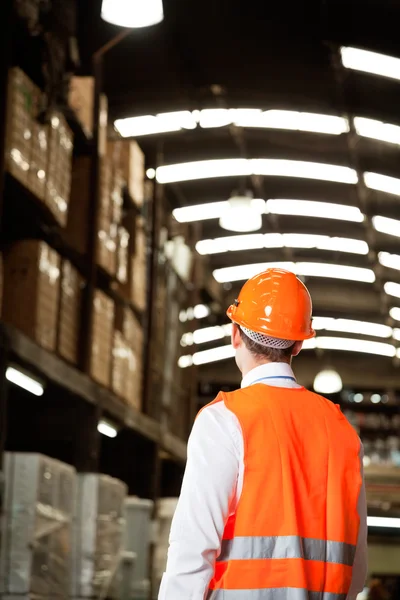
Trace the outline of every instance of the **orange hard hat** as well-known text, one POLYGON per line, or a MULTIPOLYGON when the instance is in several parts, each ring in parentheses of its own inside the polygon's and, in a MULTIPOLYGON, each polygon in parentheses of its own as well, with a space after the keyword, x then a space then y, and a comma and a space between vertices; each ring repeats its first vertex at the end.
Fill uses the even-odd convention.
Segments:
POLYGON ((271 268, 250 279, 245 283, 237 300, 229 308, 227 312, 228 317, 239 326, 251 331, 270 337, 285 340, 299 341, 309 339, 316 335, 312 327, 312 303, 310 295, 305 285, 291 272, 276 268, 271 268))

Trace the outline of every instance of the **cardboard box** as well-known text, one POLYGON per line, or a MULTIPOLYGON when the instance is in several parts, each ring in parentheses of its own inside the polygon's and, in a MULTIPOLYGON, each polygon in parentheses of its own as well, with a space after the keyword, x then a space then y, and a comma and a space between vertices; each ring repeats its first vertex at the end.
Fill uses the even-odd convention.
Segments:
POLYGON ((136 141, 117 140, 108 142, 107 153, 114 167, 121 170, 123 178, 128 189, 130 195, 134 202, 139 206, 143 206, 144 196, 145 174, 145 158, 143 153, 136 141))
POLYGON ((69 362, 76 365, 78 361, 79 342, 81 321, 82 299, 84 282, 78 271, 74 268, 70 262, 65 260, 62 265, 61 282, 60 307, 58 334, 58 352, 60 356, 69 362))
POLYGON ((27 186, 32 150, 33 127, 39 108, 41 94, 39 90, 21 69, 17 68, 12 68, 9 72, 7 96, 6 142, 5 146, 6 164, 7 170, 18 180, 23 184, 27 186))
POLYGON ((45 201, 51 211, 59 224, 64 227, 67 225, 67 217, 71 194, 71 178, 73 146, 73 135, 63 116, 58 113, 54 113, 51 117, 50 123, 48 148, 49 152, 45 201))
POLYGON ((129 308, 120 306, 116 309, 116 322, 114 335, 113 354, 112 387, 114 392, 137 410, 141 410, 142 402, 143 336, 143 331, 133 312, 129 308))
POLYGON ((68 103, 74 112, 85 134, 88 138, 92 138, 93 132, 94 96, 94 77, 72 77, 70 83, 68 103))
MULTIPOLYGON (((72 172, 71 196, 66 229, 66 237, 69 244, 81 254, 85 254, 88 252, 89 214, 89 208, 91 188, 91 157, 80 157, 74 160, 72 172)), ((108 160, 101 160, 100 164, 99 183, 99 191, 100 201, 98 225, 99 240, 103 240, 105 245, 107 245, 107 239, 111 234, 110 230, 111 226, 111 181, 112 171, 108 160)), ((100 265, 108 265, 110 261, 102 256, 98 261, 100 265)), ((99 252, 105 252, 101 248, 99 252)), ((104 254, 108 255, 107 250, 104 254)))
POLYGON ((4 252, 4 290, 3 319, 22 331, 47 350, 55 351, 56 346, 57 323, 60 287, 60 256, 45 243, 37 240, 29 240, 15 243, 9 249, 4 252))
POLYGON ((91 377, 97 382, 106 387, 110 387, 111 377, 111 363, 113 342, 114 324, 114 315, 115 311, 114 302, 100 290, 96 290, 95 295, 92 316, 93 322, 92 330, 90 372, 91 377))

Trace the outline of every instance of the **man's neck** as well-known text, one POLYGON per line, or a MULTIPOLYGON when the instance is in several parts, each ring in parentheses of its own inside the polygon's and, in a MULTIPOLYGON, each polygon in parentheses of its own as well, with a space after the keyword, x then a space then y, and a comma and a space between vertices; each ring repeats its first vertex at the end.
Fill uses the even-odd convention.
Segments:
MULTIPOLYGON (((241 368, 242 378, 243 378, 250 372, 254 369, 263 365, 271 364, 271 361, 267 360, 261 360, 251 359, 241 368)), ((292 364, 288 361, 281 361, 288 365, 292 364)))

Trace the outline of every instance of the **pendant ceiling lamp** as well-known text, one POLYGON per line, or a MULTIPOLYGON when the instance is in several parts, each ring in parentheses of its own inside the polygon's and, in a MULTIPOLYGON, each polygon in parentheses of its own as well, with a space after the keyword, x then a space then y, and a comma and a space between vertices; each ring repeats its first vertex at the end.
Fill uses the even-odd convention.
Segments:
POLYGON ((164 16, 162 0, 103 0, 102 4, 101 15, 103 20, 112 24, 128 28, 142 28, 158 24, 163 20, 164 16))
POLYGON ((260 202, 254 199, 250 196, 240 196, 234 195, 229 199, 229 203, 227 209, 221 217, 219 223, 221 228, 229 231, 240 232, 248 232, 260 230, 262 226, 262 213, 266 204, 262 201, 260 207, 260 202))
POLYGON ((333 394, 338 393, 342 390, 343 386, 341 377, 335 370, 331 369, 325 369, 320 371, 315 378, 313 387, 314 387, 315 392, 322 394, 333 394))

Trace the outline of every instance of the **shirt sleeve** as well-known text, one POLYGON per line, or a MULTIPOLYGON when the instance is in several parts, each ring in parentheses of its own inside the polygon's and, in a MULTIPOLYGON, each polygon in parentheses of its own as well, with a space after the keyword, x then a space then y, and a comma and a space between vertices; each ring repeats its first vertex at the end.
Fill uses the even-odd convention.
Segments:
POLYGON ((357 545, 353 567, 353 570, 351 586, 346 600, 356 600, 358 594, 363 591, 367 577, 368 567, 368 560, 367 539, 368 535, 367 516, 367 505, 365 484, 363 468, 363 463, 364 451, 361 443, 360 457, 362 480, 362 486, 360 492, 358 503, 358 512, 360 519, 360 525, 357 545))
POLYGON ((172 524, 167 565, 160 589, 159 600, 204 600, 207 594, 210 581, 213 577, 215 561, 219 553, 225 525, 235 499, 239 467, 237 448, 223 412, 215 409, 220 405, 216 404, 207 408, 197 418, 189 440, 187 464, 180 498, 172 524))

